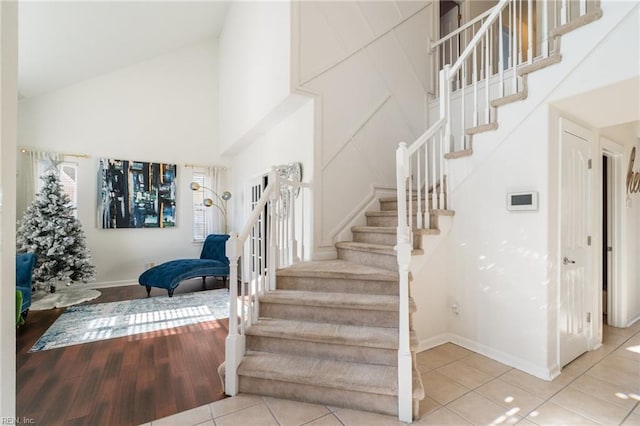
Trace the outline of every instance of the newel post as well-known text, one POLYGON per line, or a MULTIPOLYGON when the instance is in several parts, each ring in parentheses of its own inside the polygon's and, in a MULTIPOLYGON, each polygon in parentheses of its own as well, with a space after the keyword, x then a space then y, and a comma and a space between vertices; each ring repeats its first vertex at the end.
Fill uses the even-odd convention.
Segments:
POLYGON ((239 335, 238 330, 238 315, 237 311, 238 299, 238 262, 242 248, 240 242, 237 232, 231 232, 230 237, 226 243, 226 253, 230 263, 229 292, 230 290, 229 323, 229 332, 226 339, 225 358, 225 394, 232 396, 238 394, 238 382, 237 369, 244 353, 244 336, 239 335))
POLYGON ((407 222, 407 204, 406 185, 409 174, 409 154, 405 143, 400 143, 399 147, 396 152, 397 194, 398 218, 396 254, 399 268, 399 317, 398 380, 398 415, 400 421, 411 423, 413 419, 412 361, 409 338, 409 269, 412 249, 410 239, 410 228, 407 222))

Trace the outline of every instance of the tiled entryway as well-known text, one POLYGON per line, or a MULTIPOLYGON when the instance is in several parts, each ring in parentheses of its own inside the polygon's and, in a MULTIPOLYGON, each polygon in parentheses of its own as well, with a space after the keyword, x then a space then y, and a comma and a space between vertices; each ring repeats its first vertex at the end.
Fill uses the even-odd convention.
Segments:
MULTIPOLYGON (((597 350, 586 353, 563 369, 562 375, 550 382, 542 380, 455 345, 446 344, 418 354, 418 368, 422 376, 427 396, 420 405, 421 418, 413 424, 468 425, 593 425, 640 425, 640 322, 627 329, 604 327, 603 346, 597 350)), ((245 394, 221 400, 211 404, 151 422, 148 426, 280 425, 284 426, 313 425, 400 425, 396 418, 351 410, 289 401, 245 394)))

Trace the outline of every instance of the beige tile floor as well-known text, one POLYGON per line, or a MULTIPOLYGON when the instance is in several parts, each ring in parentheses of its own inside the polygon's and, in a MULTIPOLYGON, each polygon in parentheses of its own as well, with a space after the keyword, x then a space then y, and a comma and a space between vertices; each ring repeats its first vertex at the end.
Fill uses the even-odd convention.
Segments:
MULTIPOLYGON (((544 381, 453 344, 446 344, 418 354, 417 360, 427 395, 420 405, 420 419, 413 424, 464 425, 596 425, 640 425, 640 322, 631 327, 622 329, 605 326, 603 344, 598 350, 586 353, 564 368, 562 374, 553 381, 544 381)), ((144 426, 177 426, 276 425, 287 426, 310 425, 402 425, 395 418, 364 412, 243 394, 148 423, 144 426)))

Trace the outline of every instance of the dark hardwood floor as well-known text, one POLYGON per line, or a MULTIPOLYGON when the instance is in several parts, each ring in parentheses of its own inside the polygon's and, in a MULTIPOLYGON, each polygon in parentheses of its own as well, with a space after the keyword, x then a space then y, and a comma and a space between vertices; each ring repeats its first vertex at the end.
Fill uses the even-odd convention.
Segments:
MULTIPOLYGON (((228 328, 227 319, 147 333, 32 353, 27 353, 35 342, 63 312, 64 308, 45 311, 30 311, 26 323, 17 332, 17 405, 16 412, 18 417, 32 419, 36 425, 137 425, 224 398, 216 368, 224 361, 224 346, 228 328)), ((143 286, 136 285, 101 289, 102 295, 89 303, 99 303, 148 297, 143 286)), ((175 294, 202 291, 202 279, 184 281, 176 290, 175 294)), ((207 290, 221 287, 223 283, 210 277, 205 285, 207 290)), ((151 297, 167 297, 166 291, 152 289, 151 297)))

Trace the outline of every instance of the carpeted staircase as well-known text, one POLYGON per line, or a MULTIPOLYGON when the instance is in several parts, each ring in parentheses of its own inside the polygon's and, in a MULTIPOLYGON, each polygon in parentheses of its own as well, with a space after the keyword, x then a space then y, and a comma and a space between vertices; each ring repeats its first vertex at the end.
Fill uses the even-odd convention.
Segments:
MULTIPOLYGON (((379 211, 366 213, 367 226, 352 227, 353 241, 337 242, 338 260, 302 262, 277 271, 277 289, 260 297, 260 319, 246 331, 246 354, 239 367, 239 391, 396 415, 398 407, 397 393, 398 321, 398 285, 397 262, 395 253, 397 217, 396 198, 381 198, 379 211)), ((437 224, 439 215, 452 215, 453 211, 440 210, 430 212, 432 230, 414 230, 414 255, 421 254, 422 235, 438 234, 437 224)), ((415 413, 424 394, 419 374, 415 370, 414 356, 413 395, 415 413)), ((418 342, 412 330, 411 347, 414 355, 418 342)), ((410 300, 411 313, 415 311, 415 303, 410 300)))
MULTIPOLYGON (((277 271, 277 289, 260 297, 260 319, 246 331, 246 351, 238 370, 240 392, 271 396, 382 413, 394 416, 398 414, 398 329, 399 283, 396 253, 397 201, 395 197, 379 198, 380 210, 366 213, 366 226, 352 227, 353 240, 335 243, 338 260, 302 262, 277 271)), ((472 138, 476 134, 497 129, 495 109, 527 98, 527 74, 560 62, 560 36, 601 17, 603 11, 598 7, 577 20, 555 29, 551 34, 555 41, 555 46, 549 57, 518 68, 521 83, 519 92, 491 101, 492 121, 466 130, 466 149, 446 154, 445 158, 452 159, 473 155, 472 138)), ((413 229, 413 255, 422 255, 423 236, 439 235, 439 216, 455 214, 450 210, 432 210, 429 202, 429 229, 416 229, 416 200, 414 196, 412 221, 413 229)), ((410 319, 413 362, 413 412, 416 419, 420 400, 424 397, 423 386, 415 364, 416 336, 410 319)), ((415 302, 410 298, 410 312, 416 312, 415 302)))

